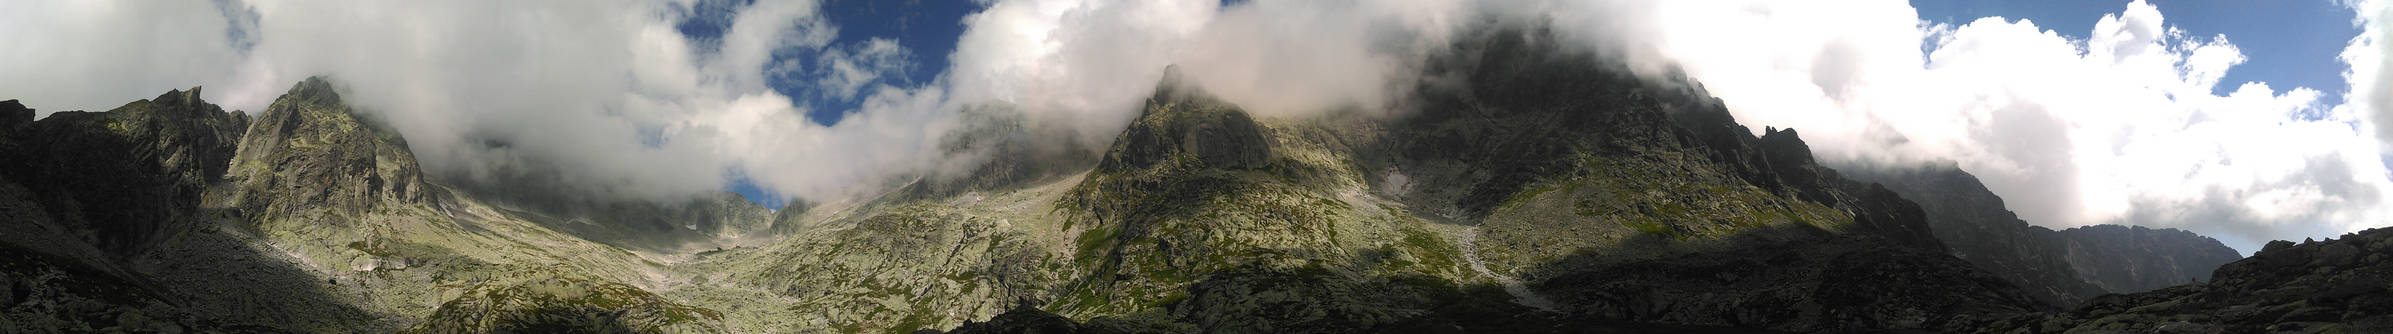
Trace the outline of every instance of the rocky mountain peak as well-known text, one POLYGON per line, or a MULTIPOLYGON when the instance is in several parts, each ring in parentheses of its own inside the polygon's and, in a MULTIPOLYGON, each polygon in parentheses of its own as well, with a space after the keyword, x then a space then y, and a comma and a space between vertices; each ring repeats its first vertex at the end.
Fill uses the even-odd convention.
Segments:
POLYGON ((34 110, 25 106, 17 100, 13 99, 10 100, 0 101, 0 134, 8 133, 33 122, 34 110))
POLYGON ((1153 95, 1142 107, 1142 113, 1123 133, 1098 165, 1098 172, 1114 172, 1145 168, 1168 162, 1189 164, 1193 167, 1227 169, 1250 169, 1264 167, 1272 157, 1271 138, 1243 109, 1219 99, 1192 85, 1182 83, 1176 67, 1170 67, 1153 95))
POLYGON ((315 77, 299 83, 260 114, 244 136, 235 165, 237 174, 243 177, 241 198, 244 206, 256 213, 276 214, 314 208, 351 212, 367 210, 379 205, 423 202, 428 191, 412 153, 397 133, 359 114, 342 102, 338 92, 325 78, 315 77))
POLYGON ((172 90, 150 100, 154 103, 164 104, 164 106, 193 106, 208 105, 201 98, 202 87, 195 86, 185 90, 172 90))

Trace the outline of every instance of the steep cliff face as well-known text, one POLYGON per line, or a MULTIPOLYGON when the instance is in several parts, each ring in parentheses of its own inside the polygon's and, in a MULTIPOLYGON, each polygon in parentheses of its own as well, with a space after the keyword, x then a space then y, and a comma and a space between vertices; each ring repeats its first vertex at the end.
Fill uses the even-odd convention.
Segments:
POLYGON ((229 113, 199 99, 199 88, 175 91, 104 112, 62 112, 34 122, 29 111, 12 102, 0 104, 11 116, 0 136, 0 186, 0 242, 0 277, 13 291, 0 301, 7 317, 0 321, 0 332, 105 331, 190 331, 261 330, 251 324, 279 321, 301 329, 308 324, 340 323, 354 326, 364 315, 288 283, 320 282, 279 263, 244 261, 246 248, 208 243, 225 239, 220 223, 242 219, 239 211, 223 206, 218 190, 248 118, 239 113, 229 113), (160 275, 157 266, 212 267, 238 275, 160 275), (244 299, 241 303, 275 309, 279 317, 229 310, 209 301, 244 299), (196 244, 214 249, 205 261, 183 261, 177 256, 196 244), (223 293, 219 285, 184 284, 194 280, 238 283, 240 294, 223 293))
POLYGON ((2031 225, 2004 207, 2003 200, 1985 187, 1977 178, 1951 165, 1906 167, 1846 166, 1856 179, 1878 182, 1924 207, 1936 237, 1949 246, 1954 254, 2021 287, 2048 305, 2071 308, 2090 298, 2107 293, 2127 293, 2147 291, 2209 278, 2209 270, 2240 257, 2235 251, 2212 239, 2180 230, 2106 225, 2090 226, 2057 231, 2031 225))
MULTIPOLYGON (((171 223, 203 214, 199 206, 203 194, 211 184, 223 177, 247 118, 200 100, 199 87, 186 90, 171 91, 152 99, 136 101, 106 112, 67 111, 53 114, 39 122, 21 123, 5 133, 9 160, 0 163, 0 175, 31 190, 54 222, 78 235, 88 243, 119 256, 129 256, 144 250, 166 235, 178 231, 171 223)), ((29 117, 32 111, 17 104, 11 114, 29 117)))

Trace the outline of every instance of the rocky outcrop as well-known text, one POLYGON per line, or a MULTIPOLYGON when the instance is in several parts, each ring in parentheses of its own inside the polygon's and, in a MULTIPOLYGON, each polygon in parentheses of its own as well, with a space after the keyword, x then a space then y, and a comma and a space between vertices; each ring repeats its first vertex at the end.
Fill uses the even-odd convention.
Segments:
POLYGON ((323 77, 313 77, 303 81, 272 103, 248 128, 233 164, 233 173, 241 179, 236 201, 250 214, 278 217, 306 211, 345 214, 361 213, 385 206, 426 202, 432 189, 426 185, 411 151, 398 133, 355 112, 323 77))
MULTIPOLYGON (((0 175, 32 190, 55 222, 78 232, 88 243, 121 256, 136 253, 169 232, 172 223, 199 213, 202 194, 210 185, 224 177, 247 118, 200 100, 200 88, 171 91, 152 99, 136 101, 106 112, 59 111, 44 119, 6 132, 1 145, 10 158, 0 162, 0 175)), ((9 118, 31 114, 19 105, 9 118)))
POLYGON ((1147 100, 1142 113, 1122 134, 1097 166, 1099 173, 1121 172, 1149 168, 1161 163, 1187 164, 1193 167, 1231 170, 1260 168, 1272 158, 1272 144, 1259 125, 1242 110, 1183 83, 1175 67, 1168 68, 1154 95, 1147 100))
POLYGON ((6 134, 14 132, 21 128, 34 122, 35 110, 27 107, 17 100, 10 100, 0 101, 0 134, 6 134))
POLYGON ((0 193, 0 253, 0 280, 17 292, 0 301, 8 319, 0 320, 0 332, 262 332, 358 329, 374 320, 319 289, 326 281, 240 243, 226 222, 244 219, 238 211, 224 206, 219 185, 231 181, 227 171, 248 118, 201 101, 197 87, 131 103, 107 112, 63 112, 8 132, 0 140, 0 193))
POLYGON ((2229 333, 2288 332, 2321 333, 2369 333, 2393 331, 2393 285, 2385 278, 2393 276, 2393 251, 2393 228, 2380 228, 2345 235, 2338 239, 2300 242, 2274 241, 2251 257, 2226 264, 2214 271, 2209 282, 2174 286, 2148 292, 2102 296, 2073 311, 2013 317, 1995 317, 1966 330, 2015 333, 2116 332, 2229 333))

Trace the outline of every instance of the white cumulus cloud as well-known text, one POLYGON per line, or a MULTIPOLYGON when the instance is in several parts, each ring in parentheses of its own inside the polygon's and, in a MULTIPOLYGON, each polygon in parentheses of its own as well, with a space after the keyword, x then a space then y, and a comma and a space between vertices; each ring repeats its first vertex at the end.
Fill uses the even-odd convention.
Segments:
MULTIPOLYGON (((2108 223, 2185 228, 2216 237, 2248 252, 2267 240, 2325 236, 2388 224, 2393 190, 2364 98, 2342 106, 2321 105, 2322 92, 2308 88, 2220 82, 2226 73, 2247 59, 2228 36, 2195 36, 2171 27, 2153 5, 2138 1, 2100 19, 2083 39, 2073 39, 2023 19, 1985 18, 1958 25, 1926 24, 1901 2, 1786 3, 1756 2, 1670 2, 1651 7, 1660 34, 1637 36, 1661 60, 1679 64, 1716 94, 1745 124, 1800 128, 1824 160, 1856 164, 1952 161, 1981 178, 2026 220, 2044 226, 2063 227, 2108 223), (2211 94, 2220 84, 2235 88, 2225 95, 2211 94)), ((2344 57, 2358 73, 2380 73, 2381 56, 2349 50, 2344 57)), ((2354 92, 2382 91, 2354 78, 2354 92)), ((2364 35, 2353 48, 2369 49, 2364 35)))

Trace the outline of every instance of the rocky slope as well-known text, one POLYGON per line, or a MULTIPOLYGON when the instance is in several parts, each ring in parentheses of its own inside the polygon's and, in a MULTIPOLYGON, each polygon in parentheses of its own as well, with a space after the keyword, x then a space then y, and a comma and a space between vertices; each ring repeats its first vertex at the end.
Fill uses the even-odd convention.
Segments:
POLYGON ((1949 246, 1953 254, 2020 287, 2049 306, 2072 307, 2101 294, 2142 292, 2209 278, 2211 269, 2242 257, 2216 240, 2179 230, 2102 225, 2055 231, 2029 224, 2004 207, 2003 200, 1985 187, 1977 178, 1949 164, 1940 166, 1895 167, 1844 166, 1857 179, 1880 183, 1921 205, 1937 238, 1949 246))
MULTIPOLYGON (((179 236, 206 232, 204 225, 190 222, 222 219, 225 211, 201 205, 206 190, 221 178, 247 116, 226 112, 199 99, 197 89, 171 91, 156 98, 137 101, 107 112, 60 112, 36 123, 33 111, 12 100, 0 102, 0 154, 0 192, 0 220, 9 232, 0 234, 0 278, 11 290, 0 302, 6 316, 0 318, 0 332, 143 331, 177 331, 187 329, 238 329, 240 325, 224 323, 188 306, 180 288, 141 274, 130 261, 160 248, 179 236)), ((272 276, 282 271, 257 267, 260 276, 272 276)))
MULTIPOLYGON (((11 233, 4 234, 9 281, 16 289, 6 301, 8 332, 148 329, 329 332, 386 331, 413 326, 436 328, 465 319, 493 319, 480 312, 513 312, 505 307, 433 311, 475 291, 504 291, 530 277, 567 277, 602 288, 652 282, 645 274, 660 266, 639 254, 557 232, 463 194, 423 180, 403 139, 349 109, 326 80, 311 78, 277 100, 255 121, 198 100, 197 89, 170 93, 105 112, 62 112, 41 120, 13 120, 0 147, 9 151, 0 197, 11 233)), ((714 327, 714 317, 673 317, 633 324, 714 327)), ((472 300, 501 304, 544 300, 533 294, 481 294, 472 300)), ((567 309, 610 320, 620 306, 658 305, 646 302, 567 309)), ((10 115, 31 116, 9 102, 10 115)))
POLYGON ((2090 332, 2255 333, 2261 332, 2366 333, 2393 331, 2393 280, 2393 241, 2393 229, 2378 228, 2323 241, 2304 240, 2300 243, 2273 241, 2251 257, 2226 264, 2212 273, 2210 281, 2130 294, 2101 296, 2072 311, 1992 319, 1979 324, 1979 332, 2043 333, 2090 332))

